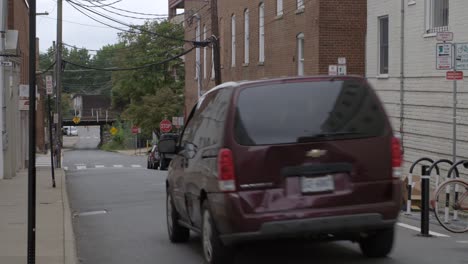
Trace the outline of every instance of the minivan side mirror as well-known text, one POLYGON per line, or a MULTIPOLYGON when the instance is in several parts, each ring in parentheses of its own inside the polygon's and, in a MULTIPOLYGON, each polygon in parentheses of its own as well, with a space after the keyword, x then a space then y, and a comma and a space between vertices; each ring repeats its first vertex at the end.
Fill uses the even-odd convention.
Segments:
POLYGON ((159 153, 166 154, 176 154, 176 144, 177 144, 175 139, 163 139, 158 142, 158 149, 159 153))

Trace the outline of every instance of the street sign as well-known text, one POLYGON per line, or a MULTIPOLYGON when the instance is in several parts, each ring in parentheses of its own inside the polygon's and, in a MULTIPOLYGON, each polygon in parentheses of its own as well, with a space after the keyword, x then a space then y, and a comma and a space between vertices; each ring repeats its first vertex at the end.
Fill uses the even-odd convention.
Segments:
POLYGON ((11 61, 4 61, 0 62, 1 67, 2 66, 6 66, 11 67, 13 65, 11 61))
POLYGON ((47 95, 52 95, 53 93, 53 80, 51 75, 47 75, 46 78, 46 91, 47 95))
POLYGON ((456 68, 458 70, 468 70, 468 43, 458 43, 460 44, 456 44, 456 60, 455 58, 456 68))
POLYGON ((20 99, 19 102, 19 110, 22 111, 29 111, 30 106, 29 101, 28 99, 20 99))
POLYGON ((345 65, 346 63, 346 57, 339 57, 338 60, 338 64, 341 65, 345 65))
POLYGON ((134 134, 138 134, 140 131, 139 127, 135 126, 133 126, 132 129, 132 133, 134 134))
POLYGON ((53 122, 56 124, 58 124, 58 114, 56 113, 54 113, 53 118, 53 122))
POLYGON ((170 132, 172 129, 172 124, 169 120, 165 119, 160 122, 160 128, 161 132, 166 133, 170 132))
POLYGON ((328 75, 333 76, 339 75, 338 74, 338 66, 336 65, 329 65, 329 71, 328 75))
POLYGON ((437 41, 452 41, 453 39, 453 32, 437 32, 437 33, 436 37, 437 41))
POLYGON ((75 116, 72 120, 75 124, 79 124, 81 120, 80 117, 75 116))
POLYGON ((464 76, 464 75, 463 71, 447 71, 446 76, 446 80, 463 80, 464 76))
POLYGON ((452 48, 452 44, 450 43, 438 43, 436 46, 436 69, 439 70, 448 70, 452 69, 452 55, 453 53, 452 48))
POLYGON ((345 65, 338 65, 338 74, 339 76, 343 76, 347 74, 347 66, 345 65))
POLYGON ((110 130, 110 133, 114 136, 118 133, 118 129, 116 127, 112 127, 110 130))
POLYGON ((172 125, 179 129, 182 125, 183 127, 184 118, 182 117, 173 117, 172 120, 172 125))

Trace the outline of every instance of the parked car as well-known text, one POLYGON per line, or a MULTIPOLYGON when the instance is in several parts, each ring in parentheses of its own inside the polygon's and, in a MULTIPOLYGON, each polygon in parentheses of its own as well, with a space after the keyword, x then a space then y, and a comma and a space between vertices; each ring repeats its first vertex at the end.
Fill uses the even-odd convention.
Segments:
POLYGON ((78 136, 78 129, 76 127, 72 126, 71 126, 69 130, 68 128, 68 132, 69 136, 78 136))
POLYGON ((68 135, 68 131, 69 127, 62 127, 62 135, 68 135))
MULTIPOLYGON (((160 170, 167 170, 170 163, 174 156, 174 154, 168 153, 160 153, 160 170)), ((165 133, 160 136, 160 140, 171 139, 172 139, 177 142, 179 138, 179 135, 176 133, 165 133)))
POLYGON ((148 151, 147 168, 150 169, 158 169, 159 167, 160 161, 160 157, 157 149, 157 145, 153 145, 153 147, 148 151))
POLYGON ((379 99, 364 78, 346 76, 328 77, 302 77, 223 84, 211 90, 201 97, 189 116, 179 144, 175 139, 161 139, 158 148, 161 154, 175 154, 169 167, 167 181, 167 227, 170 240, 175 243, 188 241, 190 230, 201 233, 205 261, 211 264, 232 262, 235 245, 249 241, 289 238, 306 238, 316 240, 347 240, 358 242, 364 255, 371 257, 384 257, 392 250, 394 238, 394 228, 400 209, 401 188, 400 171, 402 156, 399 140, 394 136, 387 116, 379 99))

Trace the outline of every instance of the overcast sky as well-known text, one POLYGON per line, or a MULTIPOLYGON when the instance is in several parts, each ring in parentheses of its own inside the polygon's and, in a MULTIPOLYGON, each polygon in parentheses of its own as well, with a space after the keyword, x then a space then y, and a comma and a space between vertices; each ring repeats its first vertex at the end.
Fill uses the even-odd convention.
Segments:
MULTIPOLYGON (((113 29, 94 21, 77 11, 65 0, 63 0, 63 42, 70 45, 74 45, 78 47, 85 47, 89 49, 99 49, 104 45, 116 43, 118 30, 113 29)), ((56 0, 37 0, 37 12, 40 13, 47 11, 50 15, 37 17, 37 35, 40 39, 40 45, 39 47, 41 52, 46 51, 56 39, 57 15, 57 4, 56 0)), ((168 14, 168 0, 124 0, 113 5, 114 7, 135 12, 155 14, 168 14)), ((107 14, 118 20, 126 23, 141 24, 145 20, 139 20, 120 16, 116 14, 109 13, 98 8, 94 8, 94 10, 107 14)), ((122 28, 126 27, 101 17, 94 15, 96 19, 111 25, 122 28)), ((144 17, 149 16, 136 15, 105 7, 112 11, 131 16, 144 17)), ((86 5, 87 0, 74 0, 74 2, 79 2, 86 5)), ((104 0, 105 3, 111 3, 118 0, 104 0)), ((91 5, 88 1, 87 5, 91 5)))

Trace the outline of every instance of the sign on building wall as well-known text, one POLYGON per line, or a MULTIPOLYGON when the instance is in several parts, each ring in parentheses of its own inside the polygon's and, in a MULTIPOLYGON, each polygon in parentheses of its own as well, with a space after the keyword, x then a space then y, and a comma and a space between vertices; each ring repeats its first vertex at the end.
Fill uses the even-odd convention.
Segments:
POLYGON ((468 43, 458 43, 460 44, 456 44, 456 59, 455 61, 457 70, 468 70, 468 43))
POLYGON ((450 43, 438 43, 436 46, 436 69, 439 70, 448 70, 452 69, 452 44, 450 43))
POLYGON ((338 66, 336 65, 329 65, 329 70, 328 75, 333 76, 339 75, 338 74, 338 66))

